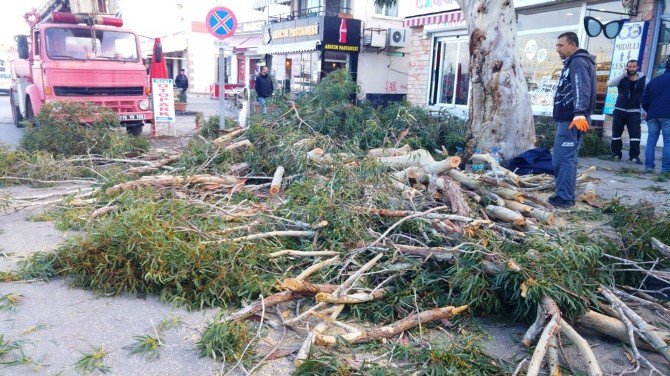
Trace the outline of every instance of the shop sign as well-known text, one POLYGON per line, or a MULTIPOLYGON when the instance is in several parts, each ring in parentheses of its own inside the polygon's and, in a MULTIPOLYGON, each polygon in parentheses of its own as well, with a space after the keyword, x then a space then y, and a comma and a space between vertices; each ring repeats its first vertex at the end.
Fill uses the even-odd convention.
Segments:
POLYGON ((238 27, 236 33, 237 34, 244 34, 261 33, 266 23, 265 21, 252 21, 248 22, 244 22, 238 23, 238 27))
POLYGON ((153 78, 152 82, 153 104, 154 118, 156 122, 175 122, 175 117, 174 98, 173 83, 173 79, 161 79, 153 78))
MULTIPOLYGON (((640 22, 631 22, 624 24, 623 28, 615 40, 614 45, 610 68, 609 79, 618 76, 624 69, 628 61, 634 59, 638 61, 641 67, 648 26, 648 22, 642 21, 640 22)), ((612 115, 614 108, 618 94, 618 89, 615 87, 608 87, 605 101, 604 114, 612 115)))
POLYGON ((285 22, 273 23, 268 24, 263 33, 262 41, 264 45, 268 45, 283 44, 316 40, 321 40, 323 29, 321 26, 323 21, 323 17, 307 17, 285 22))
POLYGON ((290 28, 272 30, 271 35, 272 35, 272 39, 277 40, 287 38, 293 38, 309 36, 315 36, 319 34, 319 25, 317 24, 303 26, 290 28))
POLYGON ((551 3, 555 3, 557 1, 555 0, 514 0, 514 7, 517 8, 525 7, 535 5, 551 3))
POLYGON ((359 52, 360 48, 361 30, 361 20, 325 16, 324 21, 323 50, 326 50, 352 53, 359 52))
POLYGON ((399 16, 402 18, 411 17, 447 11, 461 9, 456 1, 457 0, 406 0, 404 1, 399 1, 399 16))

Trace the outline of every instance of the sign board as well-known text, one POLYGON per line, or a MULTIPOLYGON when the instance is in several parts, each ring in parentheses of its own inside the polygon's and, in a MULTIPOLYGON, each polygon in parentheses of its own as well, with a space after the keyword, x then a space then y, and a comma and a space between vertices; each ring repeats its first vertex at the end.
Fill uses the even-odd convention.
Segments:
POLYGON ((357 19, 350 19, 326 16, 324 19, 324 26, 322 42, 324 50, 331 50, 352 53, 359 52, 361 39, 361 21, 357 19))
POLYGON ((357 53, 360 49, 361 33, 362 21, 357 19, 342 18, 335 16, 316 16, 293 20, 292 21, 268 24, 263 36, 263 45, 278 45, 303 42, 318 41, 322 45, 324 50, 337 51, 351 53, 357 53))
POLYGON ((152 81, 152 90, 153 104, 154 118, 155 122, 175 122, 174 96, 173 79, 162 79, 154 78, 152 81))
POLYGON ((403 18, 431 14, 460 9, 460 8, 456 0, 406 0, 398 2, 399 17, 403 18))
MULTIPOLYGON (((620 33, 615 40, 609 75, 609 79, 618 76, 624 69, 628 61, 633 59, 638 61, 641 67, 648 26, 648 22, 644 21, 639 22, 631 22, 625 23, 620 33)), ((604 114, 612 115, 619 90, 615 87, 608 87, 605 101, 604 114)))
POLYGON ((228 38, 234 35, 237 28, 238 23, 234 13, 230 9, 223 7, 215 7, 208 12, 205 22, 208 32, 219 39, 223 39, 228 38))

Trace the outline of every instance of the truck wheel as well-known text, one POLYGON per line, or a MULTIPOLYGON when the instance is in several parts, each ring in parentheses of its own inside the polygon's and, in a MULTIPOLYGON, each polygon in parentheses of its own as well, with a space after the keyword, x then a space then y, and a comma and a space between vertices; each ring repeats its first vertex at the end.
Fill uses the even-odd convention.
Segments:
POLYGON ((21 115, 19 107, 16 105, 13 92, 10 92, 10 106, 11 106, 13 122, 15 126, 20 128, 24 126, 22 122, 24 120, 22 115, 21 115))
POLYGON ((28 99, 26 102, 26 113, 25 120, 32 125, 32 126, 37 127, 38 125, 35 119, 35 117, 30 100, 28 99))
POLYGON ((126 127, 127 133, 133 136, 140 136, 142 133, 143 128, 143 124, 138 124, 140 125, 130 125, 126 127))

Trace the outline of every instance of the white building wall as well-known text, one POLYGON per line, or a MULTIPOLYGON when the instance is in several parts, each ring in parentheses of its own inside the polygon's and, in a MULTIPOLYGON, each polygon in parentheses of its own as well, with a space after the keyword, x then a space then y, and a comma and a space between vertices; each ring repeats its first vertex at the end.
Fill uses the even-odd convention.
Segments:
MULTIPOLYGON (((410 59, 408 48, 388 48, 384 50, 361 45, 358 64, 358 81, 364 94, 407 94, 407 86, 409 65, 410 59), (394 56, 404 52, 404 56, 394 56)), ((363 28, 362 37, 369 32, 365 29, 379 29, 386 30, 390 28, 402 28, 402 19, 398 17, 389 17, 375 14, 374 0, 366 1, 353 1, 352 8, 353 17, 362 20, 363 28)), ((408 28, 408 47, 410 33, 408 28)))

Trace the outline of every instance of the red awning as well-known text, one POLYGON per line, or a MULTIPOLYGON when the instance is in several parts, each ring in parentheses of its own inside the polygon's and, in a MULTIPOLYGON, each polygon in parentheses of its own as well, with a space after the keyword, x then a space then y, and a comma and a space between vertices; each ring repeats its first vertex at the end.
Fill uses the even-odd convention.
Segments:
POLYGON ((462 11, 453 11, 451 12, 447 12, 436 14, 420 16, 408 18, 403 21, 403 27, 417 27, 425 25, 434 24, 445 23, 449 26, 465 25, 465 22, 462 11))

